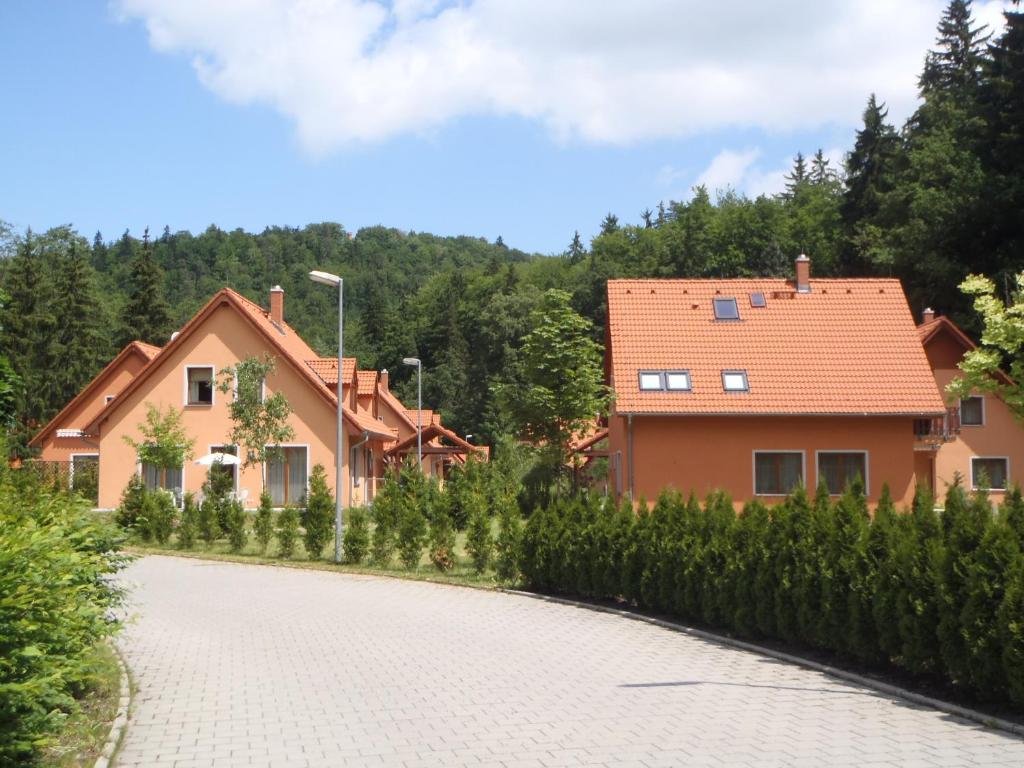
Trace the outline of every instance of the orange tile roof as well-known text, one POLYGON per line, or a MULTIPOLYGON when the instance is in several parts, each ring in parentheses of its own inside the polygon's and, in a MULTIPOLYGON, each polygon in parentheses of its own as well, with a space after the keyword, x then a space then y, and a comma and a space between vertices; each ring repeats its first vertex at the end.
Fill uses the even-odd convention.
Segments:
POLYGON ((360 396, 368 396, 373 395, 377 380, 377 371, 370 371, 360 370, 356 371, 357 383, 357 391, 360 396))
MULTIPOLYGON (((337 357, 327 358, 312 357, 305 359, 305 363, 329 386, 337 387, 337 357)), ((356 358, 343 358, 343 375, 346 386, 352 382, 355 374, 357 363, 356 358)))
MULTIPOLYGON (((941 332, 945 332, 961 345, 965 352, 976 349, 976 345, 970 337, 955 323, 946 316, 937 316, 932 319, 917 326, 918 334, 923 345, 927 347, 932 340, 938 337, 941 332)), ((1012 386, 1013 381, 1003 370, 998 370, 993 373, 994 377, 1004 383, 1012 386)))
POLYGON ((151 360, 160 352, 161 348, 156 346, 152 345, 137 340, 130 343, 148 359, 151 360))
POLYGON ((608 336, 617 412, 643 414, 773 414, 777 415, 938 414, 945 410, 899 281, 888 279, 813 279, 810 293, 795 293, 791 283, 781 279, 714 280, 612 280, 608 282, 608 336), (639 370, 689 370, 692 388, 690 392, 639 391, 639 370), (712 300, 717 297, 736 297, 741 320, 715 321, 712 300), (745 370, 748 378, 749 392, 724 392, 722 370, 745 370), (751 307, 750 293, 764 293, 766 307, 751 307))

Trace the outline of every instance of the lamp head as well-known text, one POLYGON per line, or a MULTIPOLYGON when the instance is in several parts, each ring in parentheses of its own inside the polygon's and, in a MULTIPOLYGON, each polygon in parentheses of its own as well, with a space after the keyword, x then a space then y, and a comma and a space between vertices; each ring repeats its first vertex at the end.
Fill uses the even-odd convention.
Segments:
POLYGON ((339 286, 342 282, 342 278, 336 275, 321 271, 315 270, 309 272, 309 276, 312 281, 318 283, 335 287, 339 286))
POLYGON ((403 364, 414 366, 420 366, 421 362, 419 358, 411 357, 403 358, 403 364))

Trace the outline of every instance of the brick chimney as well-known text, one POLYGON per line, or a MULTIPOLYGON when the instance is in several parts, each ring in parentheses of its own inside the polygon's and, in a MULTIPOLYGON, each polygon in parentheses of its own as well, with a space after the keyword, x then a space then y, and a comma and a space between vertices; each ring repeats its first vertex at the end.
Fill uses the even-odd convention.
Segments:
POLYGON ((280 285, 275 285, 270 290, 270 318, 277 326, 283 326, 284 301, 284 292, 280 285))
POLYGON ((379 376, 379 382, 382 388, 389 391, 389 373, 387 369, 381 369, 379 376))
POLYGON ((935 313, 932 308, 928 307, 923 310, 922 315, 922 322, 927 323, 933 321, 935 317, 935 313))
POLYGON ((798 293, 808 293, 811 291, 810 282, 810 259, 804 254, 800 254, 795 262, 796 286, 798 293))

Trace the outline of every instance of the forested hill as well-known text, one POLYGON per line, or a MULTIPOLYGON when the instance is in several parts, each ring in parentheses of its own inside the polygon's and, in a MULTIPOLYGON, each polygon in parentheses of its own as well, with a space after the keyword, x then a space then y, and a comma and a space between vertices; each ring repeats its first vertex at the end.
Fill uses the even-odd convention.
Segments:
POLYGON ((952 0, 939 23, 936 47, 928 54, 920 79, 921 105, 903 126, 891 125, 883 101, 870 96, 842 168, 832 167, 822 153, 797 154, 783 193, 750 199, 732 192, 697 188, 689 200, 655 205, 626 224, 609 212, 590 244, 571 236, 579 222, 566 222, 567 248, 561 256, 530 255, 474 237, 447 238, 374 227, 350 235, 339 224, 315 224, 301 229, 271 228, 257 234, 211 228, 201 234, 156 232, 145 242, 128 234, 109 242, 98 235, 90 242, 69 228, 0 238, 9 250, 0 261, 0 286, 7 295, 0 317, 0 364, 5 354, 22 380, 15 406, 19 440, 52 415, 131 337, 160 344, 218 289, 227 285, 265 305, 269 286, 280 283, 286 292, 286 318, 318 351, 329 355, 336 346, 336 304, 331 291, 308 281, 308 270, 325 269, 345 277, 346 348, 364 367, 387 368, 406 402, 415 397, 411 371, 400 359, 414 354, 424 360, 424 404, 441 410, 448 424, 488 442, 511 427, 493 396, 495 384, 515 382, 517 353, 542 291, 556 286, 570 293, 574 307, 593 322, 595 338, 603 341, 605 282, 612 277, 726 277, 756 275, 790 276, 795 255, 809 254, 814 275, 895 276, 902 280, 915 314, 928 305, 974 331, 977 320, 957 286, 968 273, 984 273, 1003 286, 1024 264, 1024 12, 1006 12, 1006 31, 993 40, 973 22, 969 1, 952 0))

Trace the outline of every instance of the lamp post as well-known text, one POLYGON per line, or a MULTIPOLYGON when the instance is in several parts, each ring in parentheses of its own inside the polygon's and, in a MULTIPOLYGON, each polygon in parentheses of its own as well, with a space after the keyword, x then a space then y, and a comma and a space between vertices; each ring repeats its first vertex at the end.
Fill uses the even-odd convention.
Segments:
POLYGON ((403 358, 403 364, 416 366, 417 372, 417 442, 418 464, 420 472, 422 473, 422 364, 420 358, 410 357, 403 358))
POLYGON ((337 398, 336 473, 335 547, 334 562, 340 564, 342 556, 343 515, 342 510, 343 476, 342 465, 344 454, 343 395, 343 279, 333 274, 320 271, 310 271, 309 276, 313 282, 338 288, 338 369, 337 398))

